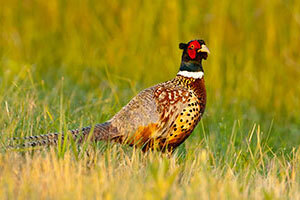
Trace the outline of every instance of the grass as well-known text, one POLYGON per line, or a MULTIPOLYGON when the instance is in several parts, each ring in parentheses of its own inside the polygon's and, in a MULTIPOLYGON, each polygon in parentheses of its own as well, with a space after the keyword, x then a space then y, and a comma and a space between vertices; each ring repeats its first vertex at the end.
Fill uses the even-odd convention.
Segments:
POLYGON ((181 53, 177 44, 196 38, 203 38, 212 53, 204 63, 208 102, 204 117, 188 140, 172 155, 162 155, 158 152, 141 153, 139 149, 134 149, 124 146, 102 143, 87 145, 80 149, 67 146, 42 150, 9 151, 0 153, 0 199, 183 199, 299 199, 300 183, 299 164, 300 122, 300 62, 299 53, 300 39, 300 1, 232 1, 228 0, 214 1, 157 1, 153 2, 112 0, 92 1, 34 1, 0 0, 0 141, 4 143, 11 137, 33 135, 70 129, 105 121, 111 117, 136 94, 142 89, 174 77, 178 69, 181 53))

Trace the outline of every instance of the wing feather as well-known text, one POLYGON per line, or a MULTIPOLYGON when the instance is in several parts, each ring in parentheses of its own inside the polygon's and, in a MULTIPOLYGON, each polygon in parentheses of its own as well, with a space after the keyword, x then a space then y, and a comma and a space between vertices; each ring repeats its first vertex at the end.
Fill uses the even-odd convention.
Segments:
POLYGON ((136 96, 113 117, 110 121, 113 127, 117 127, 119 134, 123 136, 125 140, 127 138, 133 135, 140 134, 145 134, 142 136, 138 136, 138 138, 145 137, 150 137, 146 139, 165 137, 167 135, 170 128, 186 104, 189 96, 189 91, 184 88, 176 86, 170 82, 166 82, 149 88, 142 91, 136 96))

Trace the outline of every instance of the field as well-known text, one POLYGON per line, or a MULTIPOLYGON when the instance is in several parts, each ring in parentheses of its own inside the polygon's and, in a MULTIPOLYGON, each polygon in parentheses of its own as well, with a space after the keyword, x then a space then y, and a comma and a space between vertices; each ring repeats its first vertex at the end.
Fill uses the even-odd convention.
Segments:
POLYGON ((0 0, 0 182, 0 199, 285 199, 300 199, 300 58, 299 54, 300 40, 300 1, 293 0, 197 1, 147 1, 123 0, 79 1, 53 0, 49 1, 29 0, 0 0), (181 52, 178 47, 179 42, 186 42, 196 38, 204 39, 211 53, 204 65, 208 101, 204 117, 192 134, 171 156, 155 152, 142 153, 140 149, 100 142, 96 144, 84 144, 82 148, 67 144, 58 147, 33 150, 28 149, 6 150, 5 146, 11 138, 66 130, 102 122, 109 119, 136 94, 143 89, 153 85, 173 78, 179 69, 181 52))

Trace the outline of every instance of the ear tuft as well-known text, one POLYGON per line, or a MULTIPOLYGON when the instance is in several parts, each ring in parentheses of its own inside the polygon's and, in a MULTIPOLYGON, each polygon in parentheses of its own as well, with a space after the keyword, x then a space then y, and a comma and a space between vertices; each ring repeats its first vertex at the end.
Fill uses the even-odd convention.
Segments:
POLYGON ((180 43, 179 46, 180 49, 186 49, 187 48, 187 44, 183 43, 180 43))

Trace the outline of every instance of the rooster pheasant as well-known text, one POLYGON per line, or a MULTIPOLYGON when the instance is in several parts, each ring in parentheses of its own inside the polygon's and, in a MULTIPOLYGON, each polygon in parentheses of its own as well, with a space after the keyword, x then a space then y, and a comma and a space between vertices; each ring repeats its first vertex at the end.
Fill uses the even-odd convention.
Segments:
MULTIPOLYGON (((70 135, 75 140, 80 143, 88 138, 93 141, 113 141, 125 144, 140 146, 145 152, 149 149, 156 149, 164 151, 172 151, 189 137, 193 130, 200 120, 204 112, 206 103, 206 91, 204 83, 204 73, 202 65, 202 60, 207 58, 210 53, 203 40, 193 40, 187 43, 180 43, 179 48, 183 50, 181 63, 179 71, 174 79, 151 87, 142 91, 136 96, 114 116, 105 123, 97 124, 93 127, 87 127, 70 131, 70 135)), ((59 137, 65 138, 66 134, 52 133, 42 135, 25 137, 24 147, 57 144, 59 137)))

